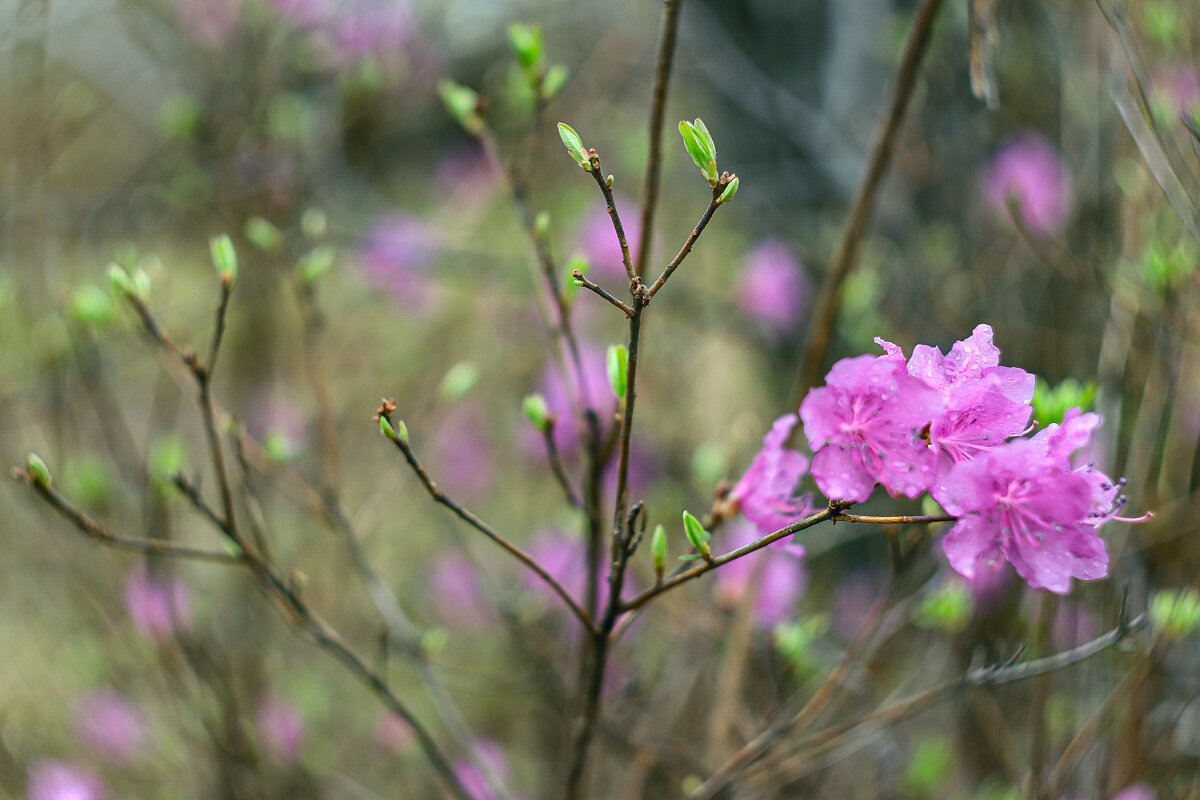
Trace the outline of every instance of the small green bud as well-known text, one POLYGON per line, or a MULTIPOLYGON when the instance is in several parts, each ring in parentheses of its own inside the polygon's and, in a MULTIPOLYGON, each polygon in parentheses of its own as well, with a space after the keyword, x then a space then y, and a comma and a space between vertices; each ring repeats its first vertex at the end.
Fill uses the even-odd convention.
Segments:
POLYGON ((42 458, 36 454, 32 452, 28 454, 26 463, 27 471, 32 477, 36 485, 47 488, 52 484, 52 477, 48 467, 42 458))
POLYGON ((379 420, 379 426, 381 434, 394 441, 398 439, 398 435, 393 427, 386 417, 380 415, 379 420))
POLYGON ((1175 640, 1182 639, 1200 628, 1200 593, 1193 589, 1187 589, 1182 591, 1166 590, 1158 592, 1151 598, 1148 609, 1150 618, 1155 628, 1164 639, 1175 640))
POLYGON ((541 29, 535 26, 519 23, 514 23, 508 27, 509 40, 518 60, 532 83, 539 78, 544 65, 544 52, 542 34, 541 29))
POLYGON ((705 561, 712 561, 711 549, 709 545, 710 535, 690 512, 683 511, 683 521, 685 534, 691 544, 705 561))
POLYGON ((148 301, 151 283, 148 273, 144 270, 140 268, 135 270, 131 278, 132 290, 135 297, 144 303, 148 301))
POLYGON ((426 629, 422 634, 420 638, 420 649, 428 658, 435 658, 440 655, 448 642, 449 636, 447 631, 443 628, 434 626, 426 629))
POLYGON ((112 288, 118 293, 124 295, 133 295, 134 291, 133 284, 128 274, 124 268, 116 263, 111 263, 108 268, 107 274, 112 288))
POLYGON ((550 67, 547 71, 542 81, 541 88, 541 95, 544 100, 550 100, 558 94, 566 83, 569 77, 569 71, 567 67, 561 64, 557 64, 550 67))
POLYGON ((739 185, 739 178, 734 174, 717 201, 718 205, 726 203, 733 198, 737 192, 739 185))
POLYGON ((523 399, 522 406, 523 414, 535 429, 542 432, 546 431, 550 428, 551 415, 545 398, 540 394, 530 394, 523 399))
POLYGON ((111 322, 115 314, 115 309, 111 295, 94 285, 85 284, 74 292, 71 302, 71 312, 73 317, 81 323, 100 326, 111 322))
POLYGON ((287 462, 293 453, 294 447, 286 435, 278 431, 271 431, 264 437, 262 447, 268 461, 274 464, 282 464, 287 462))
POLYGON ((298 260, 295 269, 297 278, 304 284, 312 284, 332 268, 337 259, 337 251, 332 245, 319 245, 307 253, 298 260))
POLYGON ((483 131, 484 123, 478 111, 479 97, 476 91, 468 87, 449 80, 443 80, 438 83, 437 90, 440 98, 448 113, 468 134, 477 135, 483 131))
POLYGON ((612 188, 614 183, 614 177, 611 173, 605 178, 606 185, 610 188, 612 188))
POLYGON ((586 257, 577 252, 571 256, 566 265, 563 293, 565 301, 569 307, 577 295, 581 284, 574 278, 573 273, 578 270, 581 274, 586 274, 590 268, 590 264, 586 257))
POLYGON ((549 212, 545 211, 541 211, 537 213, 534 222, 534 227, 535 235, 540 239, 545 238, 548 233, 551 220, 549 212))
POLYGON ((559 122, 557 126, 561 140, 574 160, 584 169, 590 172, 592 168, 588 151, 584 147, 581 139, 574 129, 565 123, 559 122))
POLYGON ((236 281, 238 266, 237 254, 231 239, 227 234, 221 234, 210 239, 210 252, 213 265, 222 283, 231 286, 236 281))
POLYGON ((407 427, 403 420, 397 420, 395 430, 400 442, 406 445, 409 443, 409 435, 407 427))
POLYGON ((439 394, 445 399, 452 402, 458 402, 471 391, 478 381, 480 374, 478 367, 470 362, 463 361, 455 364, 447 371, 439 386, 439 394))
POLYGON ((278 252, 283 246, 283 235, 272 222, 260 216, 251 216, 245 222, 243 228, 243 234, 248 241, 261 251, 271 253, 278 252))
POLYGON ((161 483, 169 483, 172 477, 186 467, 188 458, 187 447, 183 439, 175 434, 164 434, 156 439, 151 446, 149 457, 149 467, 151 478, 155 481, 161 483))
POLYGON ((610 385, 616 397, 623 400, 626 396, 627 388, 628 355, 625 347, 620 345, 613 345, 608 348, 607 355, 607 372, 610 385))
POLYGON ((653 557, 654 570, 656 578, 656 582, 661 582, 664 578, 667 555, 667 542, 665 530, 663 526, 659 523, 656 527, 652 535, 651 544, 651 550, 653 557))
POLYGON ((679 130, 689 156, 700 170, 702 175, 714 188, 718 182, 715 144, 703 122, 698 117, 694 122, 680 121, 679 130))
POLYGON ((319 208, 309 208, 304 211, 301 217, 300 224, 303 234, 311 241, 317 241, 322 239, 326 236, 328 228, 327 214, 319 208))

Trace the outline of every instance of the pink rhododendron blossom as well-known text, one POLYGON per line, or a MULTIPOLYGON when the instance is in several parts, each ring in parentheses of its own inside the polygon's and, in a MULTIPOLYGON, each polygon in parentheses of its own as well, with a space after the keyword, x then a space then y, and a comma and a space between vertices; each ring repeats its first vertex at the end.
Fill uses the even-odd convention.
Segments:
POLYGON ((485 601, 478 572, 469 559, 456 553, 448 553, 440 556, 434 561, 429 571, 429 586, 430 598, 436 608, 438 615, 447 622, 466 627, 478 627, 488 624, 493 618, 489 606, 485 601))
POLYGON ((739 284, 738 306, 743 313, 770 329, 784 331, 795 328, 801 318, 809 288, 803 267, 784 242, 772 239, 757 246, 749 253, 739 284))
MULTIPOLYGON (((622 251, 611 220, 605 207, 598 207, 587 217, 579 234, 579 249, 586 258, 595 275, 604 280, 625 280, 626 275, 622 251)), ((640 223, 638 215, 622 213, 622 225, 629 248, 631 259, 636 259, 641 236, 640 223)), ((632 201, 622 197, 616 197, 617 209, 632 209, 637 207, 632 201)))
POLYGON ((261 743, 272 759, 281 766, 295 763, 305 739, 305 729, 303 720, 298 709, 291 703, 277 696, 269 696, 261 701, 257 709, 256 720, 261 743))
MULTIPOLYGON (((803 548, 770 546, 752 554, 728 563, 716 574, 716 593, 719 603, 728 608, 736 607, 753 581, 757 581, 752 617, 761 628, 770 629, 793 618, 796 601, 802 596, 807 582, 807 573, 802 560, 803 548)), ((722 549, 732 550, 750 543, 758 538, 759 532, 755 525, 743 521, 734 521, 721 534, 722 549)))
POLYGON ((944 508, 959 519, 943 540, 943 548, 953 568, 970 579, 979 569, 1003 558, 1035 589, 1046 589, 1063 595, 1069 591, 1071 579, 1094 580, 1107 576, 1109 558, 1092 518, 1094 503, 1092 486, 1082 474, 1062 469, 1048 454, 1042 442, 1021 439, 955 466, 939 487, 944 508))
POLYGON ((398 212, 378 218, 366 233, 359 249, 359 258, 371 284, 390 293, 399 303, 412 310, 423 310, 430 304, 433 292, 433 281, 429 269, 440 248, 439 238, 428 224, 412 216, 398 212))
POLYGON ((161 641, 169 639, 177 633, 189 631, 192 623, 192 610, 186 587, 176 579, 160 579, 143 567, 138 567, 131 571, 126 580, 124 597, 128 614, 135 628, 146 638, 161 641))
POLYGON ((99 758, 116 763, 130 762, 140 753, 145 743, 146 725, 141 713, 134 704, 115 692, 103 690, 87 695, 77 704, 73 713, 73 725, 77 738, 84 747, 99 758))
POLYGON ((1010 219, 1009 205, 1010 197, 1016 200, 1021 221, 1032 233, 1043 236, 1051 236, 1061 231, 1070 217, 1072 206, 1072 192, 1070 178, 1056 149, 1038 133, 1028 132, 1005 144, 994 158, 986 171, 984 191, 986 201, 1001 219, 1010 219))
POLYGON ((415 739, 415 734, 411 726, 405 719, 394 713, 385 712, 380 719, 375 730, 374 738, 379 747, 390 754, 398 754, 411 746, 415 739))
POLYGON ((907 373, 903 360, 890 352, 883 357, 863 356, 839 360, 826 376, 826 386, 810 390, 800 408, 805 434, 814 453, 810 470, 820 490, 831 500, 866 501, 877 481, 892 494, 915 498, 930 488, 936 469, 936 456, 923 437, 928 426, 944 412, 940 393, 907 373))
MULTIPOLYGON (((945 476, 954 465, 997 447, 1026 430, 1033 411, 1031 404, 1035 386, 1035 377, 1022 369, 999 366, 1000 351, 993 343, 992 328, 980 323, 969 338, 955 343, 948 355, 943 355, 938 348, 917 344, 907 364, 909 374, 941 393, 945 411, 930 425, 929 440, 938 454, 938 477, 945 476)), ((878 340, 892 358, 903 357, 897 346, 878 340)), ((935 482, 933 496, 940 501, 935 482)))
MULTIPOLYGON (((546 400, 549 409, 556 419, 553 434, 557 449, 565 458, 574 454, 580 447, 578 420, 573 409, 572 398, 582 398, 586 406, 596 411, 602 430, 606 428, 617 403, 608 384, 606 351, 595 344, 585 343, 580 346, 583 374, 578 376, 570 359, 565 362, 569 377, 564 377, 562 369, 555 363, 547 364, 539 382, 539 390, 546 400)), ((545 453, 545 447, 540 434, 531 434, 527 448, 530 452, 545 453)))
POLYGON ((787 449, 785 445, 798 419, 796 414, 788 414, 778 418, 764 438, 762 447, 749 468, 730 493, 730 499, 738 504, 742 513, 757 529, 763 535, 773 532, 812 514, 815 508, 810 495, 794 496, 797 484, 808 468, 808 459, 798 451, 787 449))
POLYGON ((35 763, 29 771, 27 790, 27 800, 102 800, 107 796, 103 784, 97 776, 87 770, 57 761, 41 761, 35 763))

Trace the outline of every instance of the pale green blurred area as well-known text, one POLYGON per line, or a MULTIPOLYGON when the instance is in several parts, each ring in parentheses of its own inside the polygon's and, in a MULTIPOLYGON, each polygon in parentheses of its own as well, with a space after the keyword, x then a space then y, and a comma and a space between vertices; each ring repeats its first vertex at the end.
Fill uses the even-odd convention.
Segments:
MULTIPOLYGON (((640 197, 659 6, 647 2, 413 3, 382 50, 349 57, 265 0, 215 0, 199 18, 168 0, 0 0, 0 453, 9 465, 39 452, 64 493, 119 532, 219 547, 218 537, 161 478, 164 451, 216 498, 189 377, 154 348, 107 288, 108 262, 147 272, 153 313, 180 343, 206 353, 218 291, 207 242, 218 232, 233 235, 242 263, 215 385, 220 404, 282 457, 252 478, 280 564, 305 573, 310 603, 373 662, 382 627, 337 537, 306 507, 299 483, 318 484, 318 396, 308 375, 297 265, 322 248, 336 255, 315 286, 339 458, 336 484, 367 554, 418 624, 446 632, 433 661, 479 735, 504 743, 519 794, 549 798, 564 724, 536 669, 571 679, 575 665, 560 609, 533 593, 516 566, 432 504, 370 419, 381 396, 395 399, 417 450, 440 482, 519 544, 546 530, 579 533, 519 413, 556 356, 543 327, 546 304, 514 205, 437 101, 436 82, 449 77, 483 92, 503 158, 530 165, 534 209, 551 213, 550 244, 561 267, 581 245, 583 221, 601 206, 593 184, 564 153, 551 123, 568 120, 616 176, 617 197, 640 197), (426 301, 391 294, 371 278, 361 249, 376 221, 394 212, 419 223, 434 244, 426 301), (514 20, 541 24, 549 60, 569 67, 571 80, 528 140, 530 100, 503 33, 514 20), (489 600, 509 615, 485 628, 461 625, 430 586, 431 566, 448 552, 469 554, 489 600), (283 235, 278 251, 256 249, 244 233, 249 218, 267 218, 283 235), (477 377, 458 397, 439 389, 454 365, 470 365, 477 377)), ((990 113, 969 94, 963 3, 948 3, 857 270, 846 289, 835 358, 870 351, 873 337, 948 346, 982 320, 993 325, 1006 360, 1049 379, 1098 380, 1107 429, 1097 458, 1130 479, 1131 509, 1160 511, 1156 523, 1113 532, 1114 581, 1080 589, 1097 633, 1114 619, 1121 578, 1145 589, 1191 581, 1200 562, 1197 533, 1196 258, 1183 227, 1142 165, 1107 92, 1120 73, 1110 31, 1088 1, 1014 4, 1004 22, 1000 110, 990 113), (981 171, 998 146, 1029 128, 1056 143, 1075 182, 1072 221, 1056 240, 1027 242, 984 204, 981 171), (1104 364, 1102 341, 1125 355, 1104 364)), ((153 644, 134 631, 123 601, 126 578, 142 561, 86 542, 14 480, 0 488, 0 710, 0 796, 23 796, 28 765, 52 758, 95 768, 116 797, 438 797, 417 749, 389 754, 374 741, 382 708, 331 660, 293 634, 243 573, 204 564, 155 564, 187 584, 196 618, 186 643, 153 644), (145 753, 129 765, 102 764, 76 740, 71 713, 85 693, 108 686, 137 701, 152 732, 145 753), (271 693, 299 708, 308 734, 296 764, 274 764, 259 741, 254 708, 271 693)), ((653 306, 643 352, 635 445, 650 464, 633 489, 681 553, 680 510, 706 511, 717 481, 739 477, 787 396, 806 321, 772 332, 737 307, 747 252, 769 237, 786 242, 819 287, 882 105, 912 4, 765 1, 686 3, 670 99, 653 264, 669 261, 705 207, 708 193, 673 132, 675 119, 703 117, 742 187, 653 306)), ((619 649, 621 686, 611 704, 611 725, 668 752, 644 777, 647 796, 674 797, 698 759, 706 691, 714 680, 730 615, 700 583, 665 601, 619 649)), ((814 688, 845 645, 822 624, 846 575, 881 575, 889 560, 885 541, 842 525, 812 540, 809 592, 795 613, 817 644, 788 660, 765 631, 754 639, 743 729, 795 691, 814 688)), ((813 796, 875 797, 864 775, 903 787, 902 796, 967 797, 1006 784, 976 731, 948 743, 941 731, 969 725, 953 707, 909 724, 911 732, 803 787, 813 796), (955 769, 948 750, 978 748, 955 769)), ((914 675, 950 677, 967 666, 971 639, 904 623, 903 635, 867 673, 855 710, 914 675)), ((1181 5, 1159 1, 1134 26, 1155 71, 1197 64, 1198 19, 1181 5)), ((1118 657, 1088 670, 1054 708, 1078 728, 1127 664, 1118 657)), ((1146 701, 1158 734, 1193 689, 1194 641, 1146 701)), ((600 348, 625 339, 621 315, 584 292, 574 302, 582 336, 600 348)), ((1020 640, 1033 604, 1013 590, 1006 620, 975 636, 1020 640)), ((624 787, 629 753, 609 740, 597 758, 598 786, 624 787)), ((392 682, 423 719, 435 720, 409 666, 392 654, 392 682)), ((1195 714, 1172 755, 1195 767, 1195 714)), ((1166 788, 1178 776, 1148 757, 1144 761, 1166 788)), ((636 568, 639 586, 652 580, 645 553, 636 568)), ((1028 698, 1011 695, 1020 727, 1028 698)), ((936 544, 923 569, 943 569, 936 544)))

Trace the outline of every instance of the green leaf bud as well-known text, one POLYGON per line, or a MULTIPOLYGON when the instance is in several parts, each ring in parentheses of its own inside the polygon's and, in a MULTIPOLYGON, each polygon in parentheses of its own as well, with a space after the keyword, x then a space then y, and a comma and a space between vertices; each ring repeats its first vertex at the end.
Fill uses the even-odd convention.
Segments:
POLYGON ((697 118, 694 122, 680 121, 679 130, 689 156, 700 170, 702 175, 714 188, 718 182, 716 158, 716 148, 711 136, 701 120, 697 118))
POLYGON ((149 466, 151 478, 158 483, 169 483, 174 475, 178 473, 186 467, 188 455, 186 444, 182 438, 175 434, 165 434, 155 439, 151 446, 149 457, 149 466))
POLYGON ((551 415, 545 398, 540 394, 529 394, 523 399, 522 406, 523 414, 534 428, 539 431, 544 432, 549 429, 551 422, 551 415))
POLYGON ((319 245, 307 253, 298 260, 295 269, 297 278, 304 284, 312 284, 332 268, 337 259, 337 250, 331 245, 319 245))
POLYGON ((317 241, 322 239, 326 236, 328 227, 327 214, 319 208, 309 208, 304 211, 301 217, 300 224, 303 234, 311 241, 317 241))
POLYGON ((107 274, 113 290, 122 295, 133 295, 134 291, 133 284, 128 274, 124 268, 116 263, 111 263, 108 268, 107 274))
POLYGON ((409 435, 407 427, 403 420, 397 420, 395 427, 396 433, 400 442, 406 445, 409 443, 409 435))
POLYGON ((398 439, 398 436, 395 430, 387 418, 383 416, 379 416, 379 426, 381 434, 394 441, 398 439))
POLYGON ((1186 589, 1182 591, 1166 590, 1157 592, 1150 600, 1148 612, 1155 629, 1164 639, 1173 640, 1182 639, 1200 628, 1200 592, 1194 589, 1186 589))
POLYGON ((111 322, 115 314, 114 304, 111 295, 93 284, 85 284, 77 289, 74 293, 71 300, 71 314, 79 322, 90 325, 103 325, 111 322))
POLYGON ((235 248, 228 234, 221 234, 210 239, 210 252, 213 265, 222 283, 230 287, 237 280, 238 260, 235 248))
POLYGON ((623 400, 626 396, 627 388, 628 355, 625 347, 620 345, 613 345, 608 348, 607 355, 607 372, 610 385, 616 397, 623 400))
POLYGON ((443 80, 438 83, 437 90, 440 98, 451 117, 469 134, 474 135, 481 133, 484 127, 484 122, 478 111, 479 96, 476 91, 468 87, 449 80, 443 80))
POLYGON ((52 484, 52 477, 48 467, 42 458, 35 453, 30 452, 27 457, 26 464, 27 471, 36 485, 47 488, 52 484))
POLYGON ((534 228, 535 234, 539 239, 543 239, 548 235, 551 218, 549 212, 543 210, 537 213, 534 222, 534 228))
POLYGON ((537 26, 519 23, 509 25, 508 32, 509 41, 519 62, 532 83, 536 82, 539 78, 544 65, 544 52, 542 32, 537 26))
POLYGON ((565 65, 557 64, 550 67, 547 71, 542 81, 541 90, 541 95, 543 99, 548 101, 557 95, 566 83, 570 74, 568 69, 565 65))
POLYGON ((711 549, 709 545, 710 535, 690 512, 684 511, 682 515, 685 533, 691 544, 705 561, 712 561, 711 549))
POLYGON ((652 535, 651 542, 651 548, 656 582, 662 582, 665 572, 665 567, 667 556, 667 542, 665 530, 663 526, 659 523, 656 527, 652 535))
POLYGON ((137 299, 144 303, 148 301, 150 288, 151 285, 149 276, 144 269, 136 269, 131 277, 132 292, 137 299))
POLYGON ((739 186, 739 178, 734 174, 717 201, 718 205, 726 203, 734 197, 738 190, 739 186))
POLYGON ((445 399, 452 402, 457 402, 467 395, 477 383, 480 376, 479 368, 471 362, 463 361, 455 364, 446 372, 439 386, 439 394, 445 399))
POLYGON ((250 243, 263 252, 274 253, 281 251, 283 243, 283 235, 274 224, 261 216, 251 216, 245 222, 243 228, 243 234, 250 243))
POLYGON ((561 140, 574 160, 584 169, 590 172, 592 168, 588 151, 584 147, 581 139, 574 129, 565 123, 559 122, 557 126, 561 140))

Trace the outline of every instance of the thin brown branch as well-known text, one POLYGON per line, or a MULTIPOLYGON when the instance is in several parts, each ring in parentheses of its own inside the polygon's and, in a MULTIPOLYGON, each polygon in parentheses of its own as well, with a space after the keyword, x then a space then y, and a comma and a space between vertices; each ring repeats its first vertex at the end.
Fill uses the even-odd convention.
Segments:
POLYGON ((628 317, 634 316, 634 309, 595 283, 591 281, 579 270, 574 270, 572 274, 573 279, 582 287, 588 289, 620 310, 628 317))
POLYGON ((651 108, 648 122, 649 134, 648 162, 645 177, 641 222, 641 236, 634 265, 637 275, 644 274, 649 258, 654 218, 657 203, 662 157, 662 142, 667 94, 676 43, 682 0, 664 0, 660 29, 658 55, 651 108))
POLYGON ((38 481, 25 469, 13 467, 13 477, 26 483, 49 505, 72 524, 78 531, 94 541, 119 550, 223 563, 239 563, 242 558, 230 552, 194 547, 163 539, 130 537, 112 533, 104 522, 93 519, 73 504, 51 486, 38 481))
MULTIPOLYGON (((411 448, 400 435, 391 440, 404 457, 407 463, 432 499, 506 551, 539 577, 564 603, 588 631, 596 630, 591 617, 574 599, 566 589, 556 580, 530 555, 498 533, 485 522, 444 493, 431 478, 411 448)), ((379 415, 391 423, 389 403, 385 403, 379 410, 379 415)))
POLYGON ((591 167, 590 173, 599 187, 604 197, 607 210, 620 246, 624 267, 631 286, 636 282, 637 277, 633 267, 628 243, 618 210, 616 206, 611 186, 603 173, 598 155, 594 149, 589 149, 589 155, 591 167))
POLYGON ((872 214, 882 180, 890 163, 896 138, 906 114, 915 86, 920 64, 928 48, 933 24, 943 0, 922 0, 909 30, 886 114, 881 122, 867 158, 863 176, 831 261, 829 270, 809 323, 806 344, 787 406, 791 408, 797 407, 808 389, 814 385, 828 356, 837 322, 841 289, 857 262, 857 252, 872 214))
POLYGON ((570 479, 566 472, 563 462, 554 437, 554 424, 544 426, 542 432, 548 459, 552 472, 560 486, 569 505, 578 510, 584 510, 583 504, 571 483, 570 479))
POLYGON ((905 515, 889 516, 872 516, 843 513, 839 513, 834 521, 841 522, 875 524, 931 524, 947 522, 955 522, 957 518, 950 515, 927 515, 909 516, 905 515))

